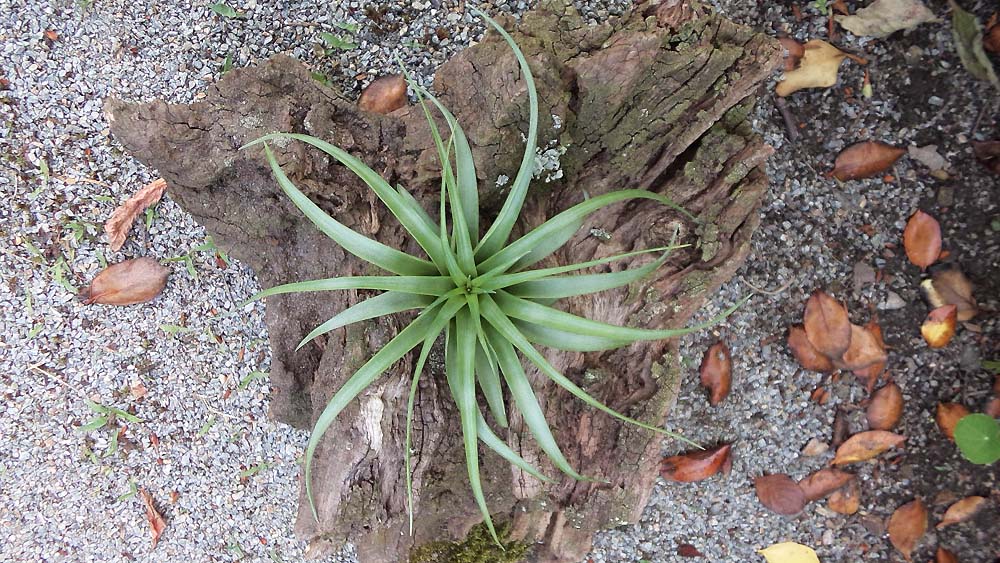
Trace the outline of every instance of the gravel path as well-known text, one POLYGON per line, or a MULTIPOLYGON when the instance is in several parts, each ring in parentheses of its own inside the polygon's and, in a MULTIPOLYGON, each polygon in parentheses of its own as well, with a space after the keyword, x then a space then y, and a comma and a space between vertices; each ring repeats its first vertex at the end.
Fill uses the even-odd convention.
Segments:
MULTIPOLYGON (((109 94, 130 100, 192 101, 230 65, 240 68, 282 51, 305 61, 349 93, 392 66, 395 52, 423 76, 480 34, 481 26, 454 10, 454 2, 427 0, 380 11, 376 23, 353 1, 330 6, 316 0, 234 3, 246 19, 219 18, 202 2, 59 1, 48 3, 0 0, 0 110, 0 398, 0 561, 299 561, 304 547, 291 534, 298 487, 296 463, 308 436, 266 417, 268 357, 262 305, 236 310, 237 304, 259 288, 250 270, 237 263, 226 265, 204 250, 205 231, 167 197, 118 253, 109 252, 100 227, 117 203, 155 177, 110 138, 100 105, 109 94), (119 308, 81 305, 73 293, 108 262, 143 255, 175 260, 167 290, 151 304, 119 308), (132 484, 149 491, 169 523, 159 546, 150 551, 148 527, 132 484), (73 429, 96 416, 86 401, 127 410, 142 420, 88 432, 73 429), (319 31, 342 33, 335 22, 357 24, 357 48, 326 57, 317 46, 319 31), (376 25, 391 31, 395 44, 375 45, 376 25)), ((782 540, 815 545, 824 561, 889 560, 890 549, 876 523, 889 514, 914 478, 905 461, 886 468, 893 480, 864 468, 862 514, 844 518, 814 504, 794 519, 764 511, 752 494, 753 476, 784 471, 800 478, 830 458, 803 458, 798 452, 811 437, 827 440, 835 406, 855 404, 866 395, 857 383, 829 384, 821 375, 798 370, 782 343, 784 327, 798 320, 804 298, 816 287, 828 287, 857 311, 884 303, 890 290, 901 295, 907 309, 884 314, 900 327, 925 311, 916 291, 917 271, 911 267, 890 281, 854 285, 854 263, 896 271, 902 262, 884 244, 897 241, 905 218, 918 206, 940 203, 941 189, 918 165, 900 161, 897 182, 865 181, 838 187, 820 173, 857 132, 902 145, 936 143, 954 166, 967 167, 956 206, 996 214, 995 188, 971 164, 967 142, 988 91, 959 71, 946 25, 930 25, 911 35, 867 49, 877 81, 875 98, 863 107, 845 102, 838 88, 799 95, 790 102, 810 126, 792 147, 769 99, 762 102, 755 125, 779 151, 770 164, 772 184, 750 262, 740 275, 758 287, 790 286, 776 297, 760 296, 715 331, 685 340, 682 354, 692 368, 669 424, 699 442, 736 442, 732 475, 689 486, 659 484, 640 524, 599 535, 589 560, 596 562, 678 561, 676 544, 693 543, 712 561, 759 561, 753 551, 782 540), (720 336, 730 344, 737 368, 733 394, 723 405, 711 409, 697 386, 696 368, 704 349, 720 336), (931 65, 920 71, 949 84, 907 99, 906 62, 931 65), (824 406, 808 400, 811 390, 828 384, 832 399, 824 406)), ((914 405, 925 392, 948 400, 956 381, 988 386, 986 376, 974 370, 984 345, 967 330, 944 352, 928 352, 911 326, 891 335, 895 378, 914 405)), ((825 19, 809 12, 798 24, 782 6, 760 11, 735 0, 717 6, 735 19, 769 29, 775 25, 800 38, 823 36, 825 19)), ((979 272, 998 272, 996 234, 959 235, 961 214, 951 215, 954 260, 979 260, 979 272)), ((933 417, 925 405, 907 414, 902 432, 929 435, 933 417)), ((582 8, 596 22, 621 9, 625 1, 592 1, 582 8)), ((749 290, 738 278, 723 289, 705 317, 749 290)), ((860 88, 862 69, 845 63, 841 84, 860 88)), ((522 12, 526 2, 493 2, 500 10, 522 12)), ((952 537, 959 548, 977 541, 972 533, 952 537)), ((839 44, 861 53, 867 45, 851 38, 839 44)), ((980 484, 996 487, 996 474, 985 471, 980 484)), ((996 336, 996 320, 983 321, 984 334, 996 336)), ((349 547, 333 561, 354 561, 349 547)), ((979 296, 996 311, 996 294, 979 296)))

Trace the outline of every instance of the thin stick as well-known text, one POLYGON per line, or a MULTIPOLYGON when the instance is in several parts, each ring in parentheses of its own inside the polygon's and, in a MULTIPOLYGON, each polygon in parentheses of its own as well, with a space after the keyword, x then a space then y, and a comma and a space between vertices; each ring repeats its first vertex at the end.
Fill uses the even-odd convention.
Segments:
POLYGON ((785 123, 788 140, 794 142, 798 140, 800 134, 797 128, 796 120, 783 97, 775 97, 775 104, 782 116, 785 123))
POLYGON ((773 290, 768 290, 757 287, 746 280, 743 276, 739 276, 739 280, 748 286, 756 293, 771 296, 776 296, 787 290, 796 280, 794 279, 790 280, 783 285, 773 290))

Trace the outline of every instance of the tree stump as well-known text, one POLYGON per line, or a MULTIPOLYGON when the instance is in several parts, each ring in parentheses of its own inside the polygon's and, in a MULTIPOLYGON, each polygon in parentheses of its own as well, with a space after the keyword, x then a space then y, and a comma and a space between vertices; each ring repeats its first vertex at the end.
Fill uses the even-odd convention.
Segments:
MULTIPOLYGON (((690 247, 677 252, 652 278, 628 288, 561 302, 566 310, 598 320, 652 328, 679 327, 745 260, 767 182, 762 164, 772 150, 751 132, 747 119, 758 87, 779 63, 780 49, 774 41, 712 14, 690 0, 638 4, 626 17, 588 28, 568 1, 547 1, 518 22, 504 22, 528 58, 538 86, 540 103, 539 149, 547 166, 534 182, 516 235, 589 196, 626 188, 650 189, 667 195, 699 218, 698 223, 648 200, 623 203, 597 213, 566 246, 540 267, 667 244, 676 227, 690 247)), ((422 112, 412 105, 384 116, 365 113, 336 91, 312 79, 304 65, 281 55, 257 67, 228 72, 200 102, 189 105, 108 101, 105 108, 115 137, 140 160, 158 170, 168 183, 170 196, 201 222, 223 248, 255 269, 263 286, 325 277, 373 274, 370 267, 342 250, 314 228, 282 194, 258 148, 240 151, 239 146, 273 131, 308 133, 329 141, 360 157, 392 183, 407 186, 433 215, 437 208, 439 166, 422 112)), ((319 521, 314 520, 302 493, 295 533, 311 542, 308 555, 319 558, 351 540, 364 563, 405 561, 411 548, 433 540, 461 538, 481 519, 468 486, 457 417, 438 361, 422 379, 415 423, 415 532, 408 534, 402 448, 408 385, 414 359, 407 357, 346 409, 326 434, 313 466, 319 521)), ((526 365, 554 433, 571 463, 582 473, 606 482, 577 482, 566 477, 546 486, 483 450, 483 480, 494 519, 511 523, 512 536, 534 544, 533 561, 576 562, 588 551, 594 531, 637 521, 646 503, 658 469, 660 437, 624 424, 589 408, 526 365)), ((271 297, 265 313, 273 355, 271 416, 307 430, 340 384, 403 326, 406 317, 360 323, 329 334, 297 352, 293 351, 304 334, 337 312, 369 296, 357 291, 271 297)), ((466 129, 477 162, 484 221, 487 225, 505 197, 504 174, 513 176, 522 153, 528 106, 525 85, 511 51, 495 33, 439 68, 434 87, 466 129)), ((552 364, 610 407, 652 424, 661 424, 677 392, 680 377, 674 343, 660 340, 602 353, 544 352, 552 364)), ((384 243, 417 254, 418 247, 363 183, 321 152, 291 142, 274 148, 287 173, 305 193, 341 222, 384 243)), ((507 442, 551 476, 561 475, 545 461, 513 411, 507 442)), ((645 254, 613 268, 636 266, 653 258, 645 254)))

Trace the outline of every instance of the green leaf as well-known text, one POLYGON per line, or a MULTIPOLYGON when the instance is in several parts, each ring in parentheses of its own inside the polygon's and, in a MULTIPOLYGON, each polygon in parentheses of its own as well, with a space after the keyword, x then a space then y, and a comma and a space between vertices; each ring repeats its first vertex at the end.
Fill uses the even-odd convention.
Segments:
POLYGON ((29 331, 26 338, 30 340, 34 338, 43 330, 44 326, 44 322, 35 323, 29 331))
POLYGON ((954 435, 955 442, 966 459, 977 464, 992 464, 1000 459, 1000 424, 991 416, 980 413, 965 415, 955 426, 954 435))
POLYGON ((137 495, 138 491, 135 480, 130 478, 129 483, 129 490, 125 493, 116 498, 118 502, 120 502, 131 498, 137 495))
POLYGON ((143 420, 136 416, 122 409, 117 408, 113 407, 108 407, 108 410, 112 413, 118 418, 120 418, 132 423, 138 424, 143 422, 143 420))
POLYGON ((231 54, 227 54, 220 68, 220 74, 224 74, 231 70, 233 66, 233 62, 231 54))
POLYGON ((172 336, 180 333, 184 333, 189 332, 193 330, 192 328, 176 325, 170 324, 162 324, 157 327, 159 328, 168 334, 172 336))
POLYGON ((328 32, 321 32, 319 35, 323 42, 333 49, 344 50, 351 50, 355 49, 359 46, 352 41, 343 38, 328 32))
POLYGON ((454 282, 451 278, 442 276, 359 276, 355 277, 347 277, 331 278, 286 284, 266 289, 251 297, 249 301, 253 301, 273 295, 289 293, 354 289, 366 289, 435 296, 441 295, 455 288, 454 282))
POLYGON ((111 409, 106 406, 88 399, 85 402, 89 409, 94 412, 98 414, 111 414, 111 409))
POLYGON ((478 286, 487 291, 506 288, 530 281, 542 279, 561 274, 605 264, 635 256, 648 253, 669 251, 674 249, 686 247, 690 245, 660 247, 624 253, 603 258, 569 265, 530 270, 508 274, 504 274, 497 269, 480 276, 478 286))
POLYGON ((1000 374, 1000 360, 982 360, 981 364, 983 368, 995 374, 1000 374))
POLYGON ((501 439, 493 432, 480 412, 478 415, 478 425, 477 427, 479 438, 485 445, 497 453, 513 465, 521 469, 525 472, 544 482, 552 482, 553 480, 546 476, 516 453, 501 439))
POLYGON ((209 7, 212 11, 220 16, 227 18, 244 18, 245 14, 237 11, 226 3, 220 2, 209 4, 209 7))
POLYGON ((508 424, 502 389, 500 383, 500 377, 493 356, 485 349, 489 346, 484 337, 480 338, 478 334, 482 334, 482 328, 477 326, 477 341, 475 356, 475 370, 477 382, 498 425, 503 428, 507 428, 508 424))
POLYGON ((433 297, 389 291, 356 304, 342 311, 310 332, 297 346, 296 350, 300 349, 306 344, 321 335, 347 325, 374 318, 393 314, 408 310, 427 307, 433 302, 433 297))
POLYGON ((347 32, 352 34, 356 33, 358 29, 358 25, 346 22, 332 22, 334 26, 347 32))
POLYGON ((214 416, 211 416, 199 429, 196 434, 196 436, 201 437, 207 434, 214 425, 216 420, 214 416))
POLYGON ((266 378, 269 376, 269 372, 256 370, 243 377, 240 381, 238 385, 238 390, 244 390, 254 381, 260 379, 266 378))
POLYGON ((952 28, 956 49, 964 66, 970 74, 981 80, 987 81, 1000 90, 1000 82, 991 62, 983 47, 983 35, 980 23, 976 16, 960 7, 954 0, 950 0, 952 11, 952 28))
POLYGON ((554 277, 522 283, 508 289, 509 293, 524 298, 558 299, 603 291, 620 287, 636 282, 649 275, 663 265, 669 256, 666 252, 662 257, 641 267, 615 272, 558 277, 554 277))
POLYGON ((514 324, 530 342, 558 350, 586 352, 617 349, 632 343, 628 340, 577 334, 518 320, 512 320, 514 324))
POLYGON ((245 470, 240 472, 240 478, 247 478, 257 474, 271 467, 267 462, 260 462, 250 467, 245 470))
POLYGON ((107 416, 100 416, 92 419, 86 423, 76 428, 77 431, 84 432, 89 432, 104 427, 108 423, 109 419, 107 416))

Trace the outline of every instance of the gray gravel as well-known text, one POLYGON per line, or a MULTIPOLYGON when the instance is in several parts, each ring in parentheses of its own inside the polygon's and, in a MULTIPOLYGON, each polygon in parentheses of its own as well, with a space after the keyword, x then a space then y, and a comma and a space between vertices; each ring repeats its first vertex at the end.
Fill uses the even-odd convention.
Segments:
MULTIPOLYGON (((267 420, 267 378, 239 385, 250 373, 269 370, 262 305, 236 310, 236 304, 259 288, 250 270, 237 263, 223 268, 211 253, 193 250, 206 241, 204 230, 167 198, 157 208, 149 230, 137 225, 121 253, 109 252, 100 227, 117 203, 157 175, 134 161, 110 138, 100 105, 108 94, 132 100, 193 101, 218 78, 227 58, 238 68, 283 51, 303 60, 350 94, 381 73, 394 69, 394 53, 426 78, 439 63, 480 35, 481 26, 450 3, 433 0, 385 9, 377 24, 363 14, 361 2, 324 3, 313 0, 233 3, 247 18, 230 20, 214 16, 205 2, 32 2, 0 0, 0 76, 9 81, 9 90, 0 90, 0 273, 0 535, 0 561, 298 561, 305 547, 291 533, 298 488, 297 462, 307 434, 267 420), (123 308, 82 306, 69 288, 83 285, 107 262, 142 255, 163 259, 191 255, 195 276, 176 260, 166 291, 153 303, 123 308), (111 453, 112 430, 74 431, 94 416, 86 400, 129 410, 144 421, 115 423, 125 431, 111 453), (150 491, 170 525, 153 552, 139 498, 128 495, 131 482, 150 491), (318 44, 319 31, 338 32, 337 22, 357 24, 357 49, 324 55, 318 44), (191 330, 170 335, 163 326, 184 325, 191 330), (390 45, 374 24, 392 31, 390 45)), ((880 88, 862 113, 842 101, 837 88, 860 85, 860 70, 846 64, 841 87, 792 98, 818 133, 805 148, 789 146, 770 102, 763 102, 754 124, 780 152, 769 164, 772 181, 750 263, 739 274, 758 287, 790 286, 776 297, 760 296, 713 332, 686 339, 681 352, 691 369, 668 425, 701 442, 736 442, 732 475, 690 486, 659 484, 640 524, 598 535, 590 562, 674 562, 677 543, 693 543, 713 561, 759 561, 753 551, 787 539, 816 546, 825 561, 888 560, 881 533, 863 527, 865 513, 884 518, 887 509, 866 495, 860 517, 842 518, 814 504, 794 520, 767 513, 753 497, 753 476, 784 471, 801 478, 830 457, 804 458, 798 452, 812 437, 827 441, 835 405, 857 403, 864 391, 848 383, 830 386, 831 402, 820 407, 808 395, 824 378, 797 369, 780 340, 784 327, 799 319, 803 299, 816 287, 832 287, 858 311, 892 297, 894 307, 919 307, 914 276, 852 288, 852 274, 858 260, 878 269, 891 263, 883 245, 894 240, 917 203, 939 197, 926 172, 902 160, 896 171, 903 182, 860 181, 838 187, 819 173, 860 128, 894 144, 923 144, 947 116, 969 131, 978 111, 976 84, 962 98, 930 96, 924 110, 900 107, 894 91, 880 88), (730 344, 737 368, 733 395, 719 408, 708 407, 694 375, 703 350, 720 335, 730 344), (899 128, 902 113, 927 110, 924 125, 899 128), (877 546, 862 557, 858 537, 877 546), (875 227, 872 237, 858 230, 866 222, 875 227)), ((719 7, 736 19, 763 27, 782 26, 799 38, 820 36, 826 18, 814 17, 798 25, 778 6, 759 11, 735 0, 723 0, 719 7)), ((922 373, 953 370, 941 355, 927 353, 894 359, 896 379, 910 398, 922 373)), ((947 28, 932 25, 922 51, 913 55, 943 77, 956 73, 947 28)), ((701 316, 708 317, 749 290, 738 278, 723 288, 701 316)), ((621 11, 625 0, 593 0, 580 7, 595 22, 621 11)), ((946 159, 953 159, 968 148, 958 133, 938 142, 946 159)), ((521 13, 527 3, 494 1, 497 10, 521 13)), ((967 330, 958 335, 955 350, 974 348, 967 330)), ((866 43, 850 37, 840 44, 862 51, 866 43)), ((355 561, 349 547, 333 561, 355 561)), ((985 189, 979 205, 997 207, 985 189)), ((871 56, 887 58, 885 47, 875 46, 871 56)), ((914 348, 920 335, 907 334, 905 344, 914 348)), ((975 245, 953 251, 990 253, 975 245)), ((664 454, 676 453, 678 444, 666 443, 664 454)))

